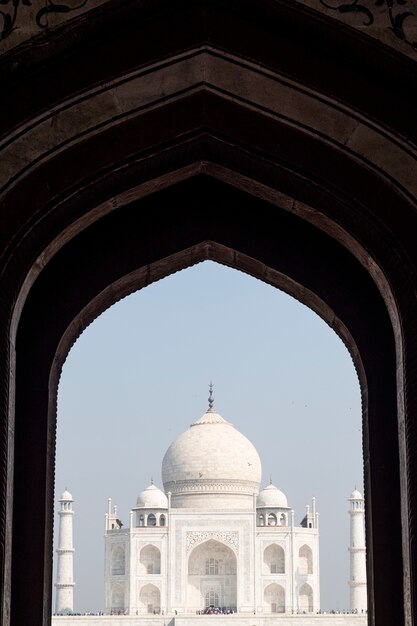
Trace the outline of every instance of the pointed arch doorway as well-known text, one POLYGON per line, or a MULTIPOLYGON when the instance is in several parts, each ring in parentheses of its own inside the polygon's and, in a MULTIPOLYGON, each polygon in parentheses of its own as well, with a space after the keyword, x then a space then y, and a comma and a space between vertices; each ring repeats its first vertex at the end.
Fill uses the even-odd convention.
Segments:
POLYGON ((210 539, 193 549, 188 559, 188 588, 187 601, 188 609, 192 612, 218 608, 236 611, 237 603, 237 561, 236 556, 232 549, 218 541, 210 539))
MULTIPOLYGON (((354 357, 361 382, 366 420, 373 416, 379 425, 378 449, 387 448, 387 455, 393 438, 381 435, 395 428, 395 388, 388 382, 395 378, 394 344, 389 317, 379 292, 370 276, 348 252, 330 237, 304 220, 276 207, 272 218, 270 203, 210 177, 199 177, 181 182, 139 201, 143 210, 153 213, 161 206, 184 206, 184 212, 177 216, 175 240, 166 236, 164 221, 152 234, 140 229, 140 213, 135 203, 110 214, 91 225, 56 253, 39 276, 26 301, 19 327, 16 351, 25 353, 18 379, 19 389, 16 416, 18 423, 25 423, 29 413, 34 419, 25 429, 18 428, 19 445, 17 461, 23 467, 30 451, 33 464, 42 466, 41 448, 34 454, 33 439, 40 436, 39 425, 43 424, 45 439, 53 437, 57 386, 61 365, 70 347, 84 327, 106 308, 128 293, 138 289, 161 277, 205 259, 210 259, 247 272, 293 295, 322 316, 342 337, 354 357), (226 208, 237 205, 244 207, 252 217, 256 214, 263 234, 261 247, 253 248, 247 222, 231 217, 226 208), (212 222, 193 223, 193 205, 197 193, 204 213, 212 216, 212 222), (360 319, 349 304, 353 300, 365 304, 360 319), (342 297, 344 290, 335 289, 335 285, 349 289, 349 298, 342 297), (367 413, 369 393, 373 398, 372 413, 367 413), (302 254, 292 242, 303 240, 302 254), (279 233, 272 225, 279 215, 280 221, 279 233), (72 274, 75 279, 72 292, 67 278, 72 274), (366 381, 365 371, 373 371, 373 376, 366 381), (327 260, 337 257, 337 264, 332 266, 327 260), (109 245, 113 254, 109 260, 109 245), (35 367, 43 361, 44 367, 35 367)), ((14 518, 20 540, 19 550, 25 545, 24 509, 14 518)), ((29 476, 16 474, 16 480, 26 486, 29 476)), ((396 475, 391 473, 388 478, 395 494, 396 475)), ((17 611, 24 613, 24 604, 19 604, 17 611)), ((32 533, 25 538, 32 546, 32 533)), ((15 501, 16 513, 21 502, 15 501)), ((49 457, 51 475, 53 458, 49 457)))

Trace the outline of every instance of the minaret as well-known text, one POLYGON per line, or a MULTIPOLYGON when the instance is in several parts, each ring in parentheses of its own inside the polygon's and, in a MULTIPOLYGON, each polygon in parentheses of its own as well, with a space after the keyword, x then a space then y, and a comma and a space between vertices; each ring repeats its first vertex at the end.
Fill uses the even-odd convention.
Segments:
POLYGON ((55 586, 56 588, 56 613, 62 613, 67 614, 73 612, 73 592, 74 588, 73 573, 73 557, 74 553, 73 544, 73 512, 72 505, 74 501, 71 494, 65 489, 60 498, 59 523, 59 537, 57 553, 57 573, 55 586))
POLYGON ((349 499, 350 505, 349 513, 350 515, 350 578, 349 582, 350 590, 350 609, 361 613, 367 610, 366 562, 365 531, 364 516, 365 512, 364 507, 364 499, 362 495, 355 487, 349 499))

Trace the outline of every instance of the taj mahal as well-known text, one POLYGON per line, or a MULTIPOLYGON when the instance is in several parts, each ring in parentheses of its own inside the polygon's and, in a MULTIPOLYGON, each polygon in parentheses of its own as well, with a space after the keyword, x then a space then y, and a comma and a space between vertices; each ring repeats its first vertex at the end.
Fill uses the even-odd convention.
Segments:
MULTIPOLYGON (((321 614, 320 606, 319 517, 314 496, 298 526, 284 491, 271 483, 261 487, 261 461, 254 445, 214 408, 213 389, 211 384, 207 410, 170 444, 162 461, 163 490, 153 483, 140 492, 130 514, 130 526, 124 528, 109 497, 105 515, 104 560, 105 606, 99 624, 135 626, 134 624, 176 625, 202 623, 214 616, 244 626, 262 626, 284 624, 311 624, 325 620, 328 625, 366 624, 367 605, 364 520, 364 499, 356 487, 349 499, 350 529, 350 613, 342 616, 321 614)), ((83 626, 94 618, 70 616, 73 611, 73 564, 74 550, 72 544, 72 496, 66 489, 60 499, 60 525, 56 590, 56 613, 67 617, 54 616, 52 624, 66 623, 83 626)))

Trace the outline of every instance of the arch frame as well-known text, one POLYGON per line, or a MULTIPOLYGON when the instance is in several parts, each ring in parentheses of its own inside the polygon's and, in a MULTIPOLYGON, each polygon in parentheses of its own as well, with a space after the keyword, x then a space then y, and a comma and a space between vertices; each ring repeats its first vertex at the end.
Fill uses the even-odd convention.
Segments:
POLYGON ((139 562, 141 569, 141 575, 146 574, 150 574, 161 575, 161 549, 151 542, 146 544, 142 546, 139 552, 139 562), (149 571, 149 567, 151 564, 152 571, 149 571))
MULTIPOLYGON (((303 582, 299 589, 298 596, 298 600, 300 605, 301 604, 301 600, 304 596, 308 598, 308 612, 313 612, 313 596, 314 598, 313 590, 311 586, 308 582, 303 582), (304 592, 307 591, 307 593, 304 592)), ((305 607, 300 607, 301 610, 305 607)))
POLYGON ((283 603, 276 603, 278 607, 282 608, 284 610, 280 610, 272 611, 271 609, 271 613, 286 613, 286 589, 279 583, 273 582, 269 582, 263 589, 263 603, 267 605, 267 597, 270 593, 272 589, 277 592, 273 595, 278 599, 283 599, 283 603))
POLYGON ((125 571, 126 567, 125 563, 126 559, 126 554, 125 545, 116 543, 111 546, 111 559, 110 563, 111 571, 111 575, 125 575, 125 571))
POLYGON ((317 566, 314 562, 313 557, 313 553, 311 547, 306 544, 304 544, 299 547, 298 552, 298 570, 301 570, 300 561, 303 560, 304 566, 304 571, 298 572, 302 575, 310 575, 314 573, 317 566))
POLYGON ((286 556, 285 550, 281 544, 275 541, 271 541, 263 550, 262 561, 263 568, 263 573, 272 574, 286 574, 286 556), (275 565, 275 571, 272 571, 272 565, 275 565), (283 567, 278 567, 281 563, 283 567), (275 561, 273 557, 277 557, 275 561))
MULTIPOLYGON (((153 606, 153 613, 157 608, 159 613, 161 606, 161 590, 159 586, 153 582, 148 582, 144 583, 140 583, 140 588, 138 598, 142 605, 144 604, 144 599, 143 592, 146 590, 152 590, 153 594, 156 598, 159 603, 159 606, 153 606)), ((142 614, 150 612, 147 605, 146 610, 142 611, 142 614)))
MULTIPOLYGON (((399 156, 383 166, 330 142, 307 125, 302 131, 292 120, 274 120, 253 101, 235 103, 205 88, 182 99, 180 109, 172 101, 136 119, 154 130, 135 152, 127 140, 110 164, 91 157, 100 155, 100 143, 111 146, 111 135, 98 129, 87 139, 33 164, 1 199, 7 218, 3 229, 1 335, 2 502, 1 507, 2 623, 49 624, 50 615, 53 485, 57 384, 67 352, 80 333, 102 310, 133 290, 206 258, 227 264, 286 291, 320 314, 347 344, 361 380, 364 415, 364 467, 367 508, 368 571, 370 623, 411 625, 417 616, 416 581, 417 470, 415 417, 417 404, 416 309, 416 258, 409 238, 415 227, 415 198, 399 156), (164 229, 153 224, 141 241, 140 254, 124 251, 113 273, 98 245, 109 235, 112 215, 122 233, 135 210, 148 215, 162 204, 164 229), (304 267, 302 260, 314 258, 311 248, 297 259, 272 225, 271 212, 297 245, 312 243, 339 268, 340 285, 330 267, 304 267), (389 594, 378 570, 378 550, 390 533, 402 544, 401 554, 388 553, 396 588, 389 594), (376 478, 381 474, 386 477, 396 512, 389 528, 380 529, 377 520, 384 499, 376 478), (28 485, 37 514, 34 524, 35 547, 24 522, 24 498, 28 485), (227 215, 234 202, 248 208, 253 222, 244 229, 227 215), (94 285, 84 284, 81 271, 87 267, 87 241, 93 244, 94 285), (39 486, 27 474, 24 460, 35 442, 38 446, 32 462, 39 486), (222 193, 228 200, 215 215, 217 223, 207 223, 207 212, 222 193), (199 213, 183 210, 174 216, 169 207, 180 200, 180 206, 194 206, 198 198, 199 213), (64 298, 51 317, 52 292, 56 285, 64 298), (377 457, 383 450, 392 473, 385 471, 377 457), (324 169, 333 159, 335 175, 331 180, 324 169), (77 243, 83 251, 84 267, 73 251, 77 243), (61 281, 71 267, 70 280, 65 288, 61 281), (33 558, 29 571, 24 565, 29 553, 33 558), (353 294, 354 308, 342 301, 353 294), (383 388, 385 403, 376 394, 378 386, 383 388), (370 346, 370 336, 377 342, 374 355, 370 346), (32 188, 32 203, 23 202, 32 188), (282 245, 281 258, 273 252, 282 245), (41 347, 38 336, 48 337, 41 347), (356 279, 349 282, 348 268, 356 279)), ((412 144, 416 95, 407 82, 415 68, 405 60, 334 24, 286 3, 246 2, 237 16, 233 3, 200 2, 192 12, 189 46, 204 42, 209 31, 219 48, 231 48, 236 55, 273 69, 279 56, 280 72, 321 93, 324 101, 332 91, 340 105, 361 113, 381 136, 393 136, 398 145, 412 144), (309 56, 317 60, 321 75, 306 76, 301 67, 309 56), (336 74, 352 77, 351 95, 337 79, 336 74), (295 54, 276 55, 285 48, 295 54), (363 63, 353 70, 358 57, 363 63)), ((47 59, 39 47, 30 64, 5 80, 8 102, 17 102, 19 89, 30 91, 35 75, 41 84, 32 101, 21 109, 10 107, 11 119, 1 121, 12 133, 37 115, 91 87, 89 71, 73 73, 79 83, 66 82, 64 94, 46 88, 46 78, 68 66, 81 67, 88 29, 83 17, 71 32, 66 28, 57 32, 47 59), (77 33, 82 36, 67 58, 59 52, 59 46, 77 33)), ((124 56, 128 42, 101 80, 128 73, 137 63, 173 56, 173 39, 155 38, 164 42, 158 52, 146 50, 142 59, 124 56)), ((126 10, 116 4, 98 18, 96 39, 90 42, 94 54, 84 62, 95 63, 112 22, 126 10)), ((179 41, 185 42, 184 9, 191 10, 186 2, 172 12, 155 15, 150 28, 161 33, 177 19, 179 41)), ((9 59, 13 64, 24 52, 17 49, 9 59)), ((133 24, 119 34, 134 37, 133 24)), ((116 130, 129 131, 128 118, 116 130)))
MULTIPOLYGON (((199 551, 207 544, 218 544, 222 548, 227 549, 225 550, 230 551, 236 562, 237 560, 237 554, 235 546, 234 546, 219 538, 210 537, 202 540, 197 543, 195 543, 187 556, 188 567, 189 567, 190 561, 194 552, 199 551)), ((189 571, 187 575, 190 575, 189 571)))
MULTIPOLYGON (((237 582, 238 578, 238 558, 234 546, 219 538, 211 537, 200 542, 195 545, 187 556, 187 598, 186 603, 188 611, 200 610, 203 608, 208 608, 207 601, 207 593, 216 595, 218 599, 222 597, 223 601, 220 606, 230 606, 234 607, 238 606, 238 598, 239 594, 237 582), (222 553, 223 561, 223 565, 225 565, 226 556, 231 558, 229 562, 233 564, 234 573, 225 569, 222 573, 219 559, 215 557, 216 551, 222 553), (200 556, 200 570, 197 574, 192 570, 192 566, 200 556), (195 588, 198 583, 198 593, 190 595, 190 583, 195 588), (224 587, 226 576, 229 580, 229 586, 224 587), (225 597, 228 592, 229 598, 229 602, 225 602, 225 597)), ((218 603, 215 607, 219 607, 218 603)))
MULTIPOLYGON (((205 259, 215 260, 240 269, 264 280, 283 289, 312 308, 328 321, 349 346, 353 352, 359 355, 360 351, 353 341, 349 342, 349 334, 341 320, 334 316, 330 309, 309 290, 304 288, 298 283, 279 272, 275 272, 259 263, 251 257, 209 240, 186 249, 180 255, 174 255, 160 264, 152 264, 129 273, 100 292, 83 308, 81 312, 70 321, 52 360, 54 364, 51 371, 51 376, 48 381, 48 388, 54 388, 57 383, 63 360, 70 346, 79 335, 83 328, 113 301, 117 300, 122 295, 130 292, 139 286, 166 275, 167 265, 178 270, 205 259)), ((49 413, 50 427, 55 428, 54 421, 56 414, 56 396, 50 399, 49 413)), ((362 365, 360 360, 356 359, 355 362, 360 374, 362 365)), ((57 258, 56 254, 53 259, 57 258)))

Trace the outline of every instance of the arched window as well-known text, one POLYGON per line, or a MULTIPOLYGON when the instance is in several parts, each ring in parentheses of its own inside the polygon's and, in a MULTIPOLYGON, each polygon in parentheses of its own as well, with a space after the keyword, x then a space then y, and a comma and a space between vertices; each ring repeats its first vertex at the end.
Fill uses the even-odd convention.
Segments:
POLYGON ((282 586, 275 583, 272 583, 265 588, 264 593, 264 604, 266 612, 275 613, 285 613, 285 591, 282 586))
POLYGON ((149 514, 147 520, 147 526, 156 526, 156 518, 154 514, 149 514))
POLYGON ((271 513, 269 513, 268 518, 268 526, 277 526, 277 519, 275 514, 271 513))
POLYGON ((260 514, 259 517, 259 526, 264 526, 265 524, 265 519, 263 514, 260 514))
POLYGON ((264 574, 270 574, 285 573, 285 556, 284 549, 280 546, 276 544, 272 544, 264 550, 264 556, 263 560, 264 564, 263 571, 264 574))
POLYGON ((206 608, 211 607, 219 607, 219 594, 213 589, 211 589, 206 592, 205 600, 205 604, 206 608))
POLYGON ((210 558, 206 560, 205 573, 208 575, 218 575, 219 573, 219 564, 218 560, 213 558, 210 558))
POLYGON ((309 613, 313 612, 313 592, 311 587, 306 582, 300 587, 299 602, 300 611, 304 612, 309 613))
POLYGON ((139 518, 139 527, 143 527, 144 525, 144 517, 142 513, 139 518))
POLYGON ((143 547, 140 552, 140 565, 139 570, 140 574, 161 574, 161 555, 159 549, 155 546, 150 544, 143 547))
POLYGON ((161 527, 165 526, 166 519, 164 515, 161 515, 160 518, 160 525, 161 527))
POLYGON ((305 575, 313 573, 313 557, 311 548, 305 544, 299 549, 299 574, 305 575))
POLYGON ((117 545, 113 549, 111 555, 111 575, 125 575, 125 551, 123 546, 117 545))

